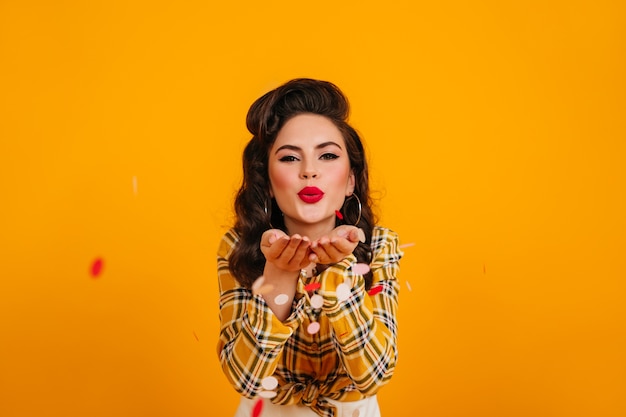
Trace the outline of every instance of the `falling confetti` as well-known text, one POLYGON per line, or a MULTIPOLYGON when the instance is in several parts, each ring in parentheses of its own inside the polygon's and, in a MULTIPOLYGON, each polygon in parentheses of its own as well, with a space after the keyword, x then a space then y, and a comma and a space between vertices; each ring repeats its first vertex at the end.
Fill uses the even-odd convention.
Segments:
POLYGON ((304 286, 304 289, 309 292, 312 291, 314 291, 320 288, 321 288, 321 283, 317 282, 313 282, 304 286))
POLYGON ((195 331, 193 331, 193 334, 196 340, 199 341, 199 339, 195 331))
POLYGON ((351 290, 349 286, 344 282, 344 283, 338 285, 336 290, 336 294, 337 298, 340 302, 346 301, 351 295, 351 290))
POLYGON ((258 399, 255 404, 253 408, 252 415, 252 417, 260 417, 263 407, 263 401, 262 399, 258 399))
POLYGON ((363 275, 367 274, 370 270, 370 266, 368 264, 362 263, 357 263, 352 266, 352 268, 353 272, 359 275, 363 275))
POLYGON ((484 263, 483 268, 483 273, 486 274, 486 266, 484 263))
POLYGON ((406 243, 408 244, 403 244, 398 247, 400 248, 405 248, 410 247, 415 245, 415 243, 406 243))
POLYGON ((261 397, 268 399, 274 398, 277 394, 276 392, 272 391, 260 391, 258 395, 261 397))
POLYGON ((266 284, 265 282, 265 278, 262 276, 256 279, 252 286, 252 290, 253 294, 263 295, 268 293, 272 291, 274 287, 270 284, 266 284))
POLYGON ((312 335, 318 333, 320 329, 320 325, 319 322, 311 322, 307 327, 307 332, 312 335))
POLYGON ((94 279, 95 278, 99 277, 102 272, 103 266, 103 260, 102 258, 98 258, 96 259, 95 259, 91 266, 91 275, 94 279))
POLYGON ((410 285, 409 281, 406 281, 406 285, 409 291, 412 291, 411 285, 410 285))
POLYGON ((261 386, 262 384, 263 389, 271 391, 271 390, 275 390, 278 385, 278 380, 274 377, 272 376, 268 376, 261 381, 261 386))
POLYGON ((289 300, 289 296, 286 294, 280 294, 275 297, 274 301, 276 304, 277 305, 282 305, 286 304, 289 300))
POLYGON ((343 220, 343 216, 341 212, 339 210, 335 210, 335 213, 338 219, 339 218, 341 220, 343 220))
POLYGON ((381 292, 382 292, 383 288, 382 285, 378 285, 373 287, 368 291, 369 296, 373 296, 381 292))
POLYGON ((133 187, 133 191, 136 196, 137 194, 137 177, 135 176, 133 176, 132 181, 133 187))
POLYGON ((311 306, 315 309, 319 309, 322 308, 324 300, 323 301, 323 297, 317 294, 315 294, 310 298, 310 302, 311 306))

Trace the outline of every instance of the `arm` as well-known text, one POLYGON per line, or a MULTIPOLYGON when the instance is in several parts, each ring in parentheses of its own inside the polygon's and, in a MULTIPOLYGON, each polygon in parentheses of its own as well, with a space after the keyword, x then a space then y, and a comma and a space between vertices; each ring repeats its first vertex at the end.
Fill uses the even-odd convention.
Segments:
POLYGON ((360 391, 366 395, 374 395, 381 386, 388 382, 395 368, 397 357, 397 323, 396 319, 399 284, 396 278, 402 253, 398 246, 398 235, 386 229, 380 229, 379 233, 373 236, 373 259, 370 265, 373 275, 372 289, 381 285, 383 290, 371 296, 365 291, 363 276, 352 273, 350 267, 354 260, 353 254, 324 271, 321 292, 325 300, 323 308, 331 323, 338 352, 349 376, 360 391), (344 282, 346 277, 351 277, 351 296, 345 301, 338 301, 336 295, 337 286, 344 282))
POLYGON ((217 349, 223 371, 229 381, 238 392, 249 398, 254 397, 259 389, 263 378, 273 374, 286 341, 300 324, 304 313, 304 298, 294 301, 289 316, 283 322, 277 317, 261 295, 253 295, 251 291, 241 286, 230 273, 228 266, 228 257, 238 239, 231 230, 225 235, 219 247, 217 261, 220 298, 220 336, 217 349))

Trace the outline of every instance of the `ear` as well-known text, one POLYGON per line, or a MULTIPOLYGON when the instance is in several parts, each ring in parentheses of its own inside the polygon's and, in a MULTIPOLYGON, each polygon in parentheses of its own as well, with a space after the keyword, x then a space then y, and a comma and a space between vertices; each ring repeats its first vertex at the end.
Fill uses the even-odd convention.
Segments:
POLYGON ((349 176, 346 188, 346 197, 347 197, 353 194, 355 187, 355 176, 353 171, 351 171, 349 176))

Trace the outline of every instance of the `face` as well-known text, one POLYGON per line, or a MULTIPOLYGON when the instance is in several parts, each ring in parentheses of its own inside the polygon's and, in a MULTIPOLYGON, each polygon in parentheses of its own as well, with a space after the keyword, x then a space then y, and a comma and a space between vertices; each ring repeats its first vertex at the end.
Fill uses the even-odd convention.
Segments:
POLYGON ((327 233, 335 227, 335 211, 341 208, 346 197, 354 193, 355 179, 350 167, 349 157, 343 136, 336 126, 326 117, 314 114, 301 114, 292 118, 281 128, 269 153, 269 165, 270 191, 283 213, 285 224, 290 234, 299 233, 314 238, 316 233, 320 235, 327 233))

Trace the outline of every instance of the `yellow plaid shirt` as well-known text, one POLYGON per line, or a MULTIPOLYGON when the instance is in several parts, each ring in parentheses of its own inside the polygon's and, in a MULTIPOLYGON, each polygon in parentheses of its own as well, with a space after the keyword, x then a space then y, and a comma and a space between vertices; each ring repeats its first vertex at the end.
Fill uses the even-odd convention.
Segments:
POLYGON ((223 237, 218 250, 217 264, 220 294, 220 336, 217 349, 222 368, 228 380, 239 393, 253 399, 263 390, 261 380, 272 375, 280 382, 272 402, 278 404, 304 404, 323 417, 334 417, 335 409, 325 398, 343 401, 356 401, 375 394, 391 377, 397 361, 397 314, 399 283, 397 279, 399 261, 403 254, 398 245, 398 234, 388 229, 375 226, 372 237, 372 260, 370 267, 373 274, 373 283, 369 293, 365 289, 363 276, 351 269, 357 259, 352 254, 306 281, 300 277, 290 316, 283 323, 275 316, 262 297, 241 286, 229 271, 228 259, 238 240, 237 234, 231 229, 223 237), (320 311, 313 309, 310 304, 311 293, 304 288, 313 281, 322 285, 315 292, 323 297, 324 303, 320 311), (338 301, 335 289, 347 279, 351 283, 351 292, 348 300, 338 301), (320 331, 310 335, 306 329, 313 320, 320 323, 320 331))

